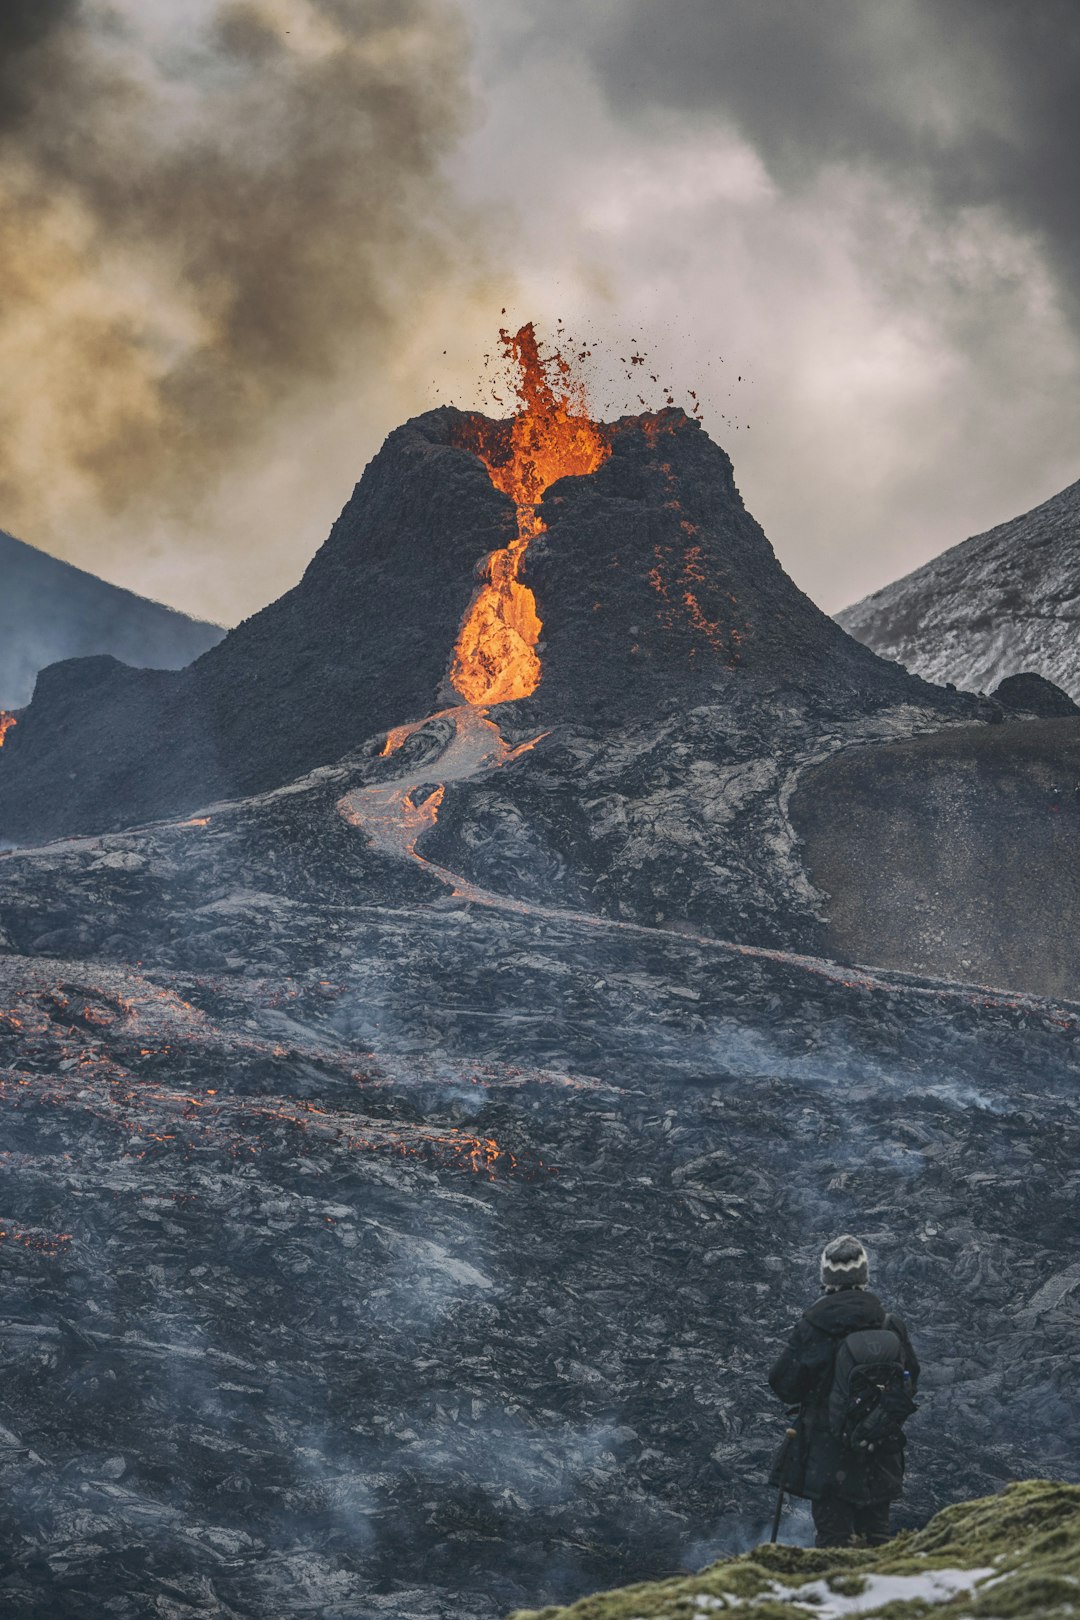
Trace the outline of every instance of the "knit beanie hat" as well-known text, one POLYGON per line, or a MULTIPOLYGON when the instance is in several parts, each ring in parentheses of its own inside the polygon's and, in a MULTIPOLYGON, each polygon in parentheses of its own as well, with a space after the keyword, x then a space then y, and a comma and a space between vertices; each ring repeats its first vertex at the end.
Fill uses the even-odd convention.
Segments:
POLYGON ((821 1285, 827 1291, 867 1287, 869 1280, 869 1265, 867 1253, 862 1243, 852 1235, 846 1233, 828 1243, 822 1253, 820 1267, 821 1285))

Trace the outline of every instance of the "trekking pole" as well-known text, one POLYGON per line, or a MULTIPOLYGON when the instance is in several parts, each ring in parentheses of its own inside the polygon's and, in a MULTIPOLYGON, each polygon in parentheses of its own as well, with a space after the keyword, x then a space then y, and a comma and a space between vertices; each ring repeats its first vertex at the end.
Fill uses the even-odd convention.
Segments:
POLYGON ((785 1438, 780 1457, 778 1474, 779 1486, 770 1539, 770 1544, 775 1544, 778 1536, 786 1484, 787 1466, 793 1443, 797 1436, 797 1430, 790 1426, 786 1431, 785 1438))

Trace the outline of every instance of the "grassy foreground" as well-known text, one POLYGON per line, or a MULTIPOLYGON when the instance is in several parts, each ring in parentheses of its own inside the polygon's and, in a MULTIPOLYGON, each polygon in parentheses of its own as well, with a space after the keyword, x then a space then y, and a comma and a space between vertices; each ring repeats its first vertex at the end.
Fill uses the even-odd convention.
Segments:
POLYGON ((639 1584, 582 1599, 570 1606, 517 1612, 510 1620, 709 1620, 730 1610, 744 1620, 826 1620, 851 1615, 882 1620, 915 1620, 924 1615, 940 1620, 1073 1620, 1080 1615, 1080 1487, 1045 1481, 1028 1481, 1009 1486, 1001 1494, 948 1507, 920 1531, 901 1534, 883 1548, 833 1551, 762 1546, 745 1555, 715 1563, 696 1575, 639 1584))

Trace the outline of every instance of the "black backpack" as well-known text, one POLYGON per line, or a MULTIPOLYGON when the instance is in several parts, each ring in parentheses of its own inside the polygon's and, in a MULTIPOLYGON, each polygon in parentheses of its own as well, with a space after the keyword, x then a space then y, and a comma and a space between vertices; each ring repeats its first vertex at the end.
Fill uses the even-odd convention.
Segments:
POLYGON ((852 1451, 870 1453, 883 1446, 897 1443, 904 1423, 917 1408, 910 1394, 910 1378, 904 1367, 904 1349, 899 1335, 889 1327, 887 1317, 885 1327, 847 1334, 837 1349, 827 1405, 828 1425, 833 1436, 852 1451))

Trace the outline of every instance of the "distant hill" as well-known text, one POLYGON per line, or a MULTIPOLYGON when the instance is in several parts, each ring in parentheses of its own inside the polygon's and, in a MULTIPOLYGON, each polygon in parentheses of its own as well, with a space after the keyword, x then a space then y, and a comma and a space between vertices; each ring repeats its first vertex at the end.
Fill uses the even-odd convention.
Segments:
POLYGON ((106 582, 0 531, 0 709, 17 709, 29 703, 38 672, 47 665, 73 657, 108 653, 129 666, 180 669, 224 638, 224 628, 201 621, 106 582))
POLYGON ((1080 480, 1026 514, 962 542, 920 568, 835 615, 846 631, 881 655, 934 682, 951 682, 964 689, 990 691, 1004 678, 1022 671, 1040 674, 1080 699, 1080 480))

